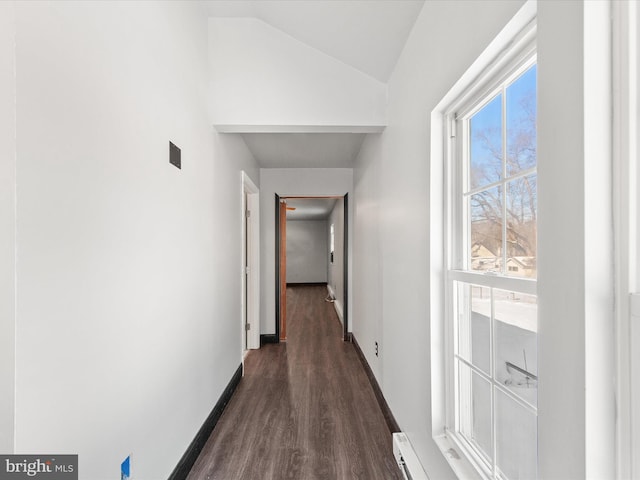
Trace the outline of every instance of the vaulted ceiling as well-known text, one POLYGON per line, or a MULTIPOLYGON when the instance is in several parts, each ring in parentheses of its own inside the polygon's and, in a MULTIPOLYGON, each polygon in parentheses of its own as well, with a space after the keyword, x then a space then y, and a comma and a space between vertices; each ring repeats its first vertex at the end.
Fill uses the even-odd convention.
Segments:
POLYGON ((352 168, 366 134, 381 131, 385 126, 386 85, 425 0, 211 0, 202 2, 206 14, 217 23, 210 25, 210 42, 217 57, 210 69, 237 69, 236 74, 216 79, 215 90, 218 100, 213 109, 224 119, 213 121, 218 131, 240 134, 262 168, 352 168), (215 42, 232 45, 236 51, 229 51, 215 42), (212 25, 215 30, 215 41, 211 40, 212 25), (270 52, 274 47, 281 48, 280 52, 270 52))
POLYGON ((422 7, 424 0, 215 0, 206 2, 207 15, 214 17, 254 17, 263 21, 304 43, 351 66, 376 79, 386 83, 390 76, 408 36, 422 7))

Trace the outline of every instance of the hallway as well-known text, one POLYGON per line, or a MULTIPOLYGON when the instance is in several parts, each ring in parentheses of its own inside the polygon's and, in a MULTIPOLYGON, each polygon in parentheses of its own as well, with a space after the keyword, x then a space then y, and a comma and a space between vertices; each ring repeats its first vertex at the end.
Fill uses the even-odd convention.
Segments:
POLYGON ((214 0, 184 1, 0 0, 0 455, 77 455, 80 480, 282 479, 369 479, 398 477, 389 430, 403 431, 417 459, 416 468, 435 480, 457 480, 477 475, 492 479, 640 479, 640 115, 640 2, 628 0, 214 0), (312 269, 287 254, 292 284, 327 284, 335 293, 335 304, 326 303, 324 287, 290 289, 288 342, 278 344, 279 237, 280 199, 302 216, 300 199, 337 200, 328 219, 292 220, 285 235, 299 251, 320 244, 312 269), (388 407, 381 412, 375 398, 384 398, 388 407), (397 422, 387 429, 383 413, 397 422))
POLYGON ((342 342, 342 329, 331 303, 325 302, 326 286, 295 286, 287 288, 288 338, 286 343, 265 345, 259 350, 251 351, 245 362, 245 375, 188 477, 188 480, 232 479, 325 479, 330 480, 363 479, 371 480, 401 478, 392 455, 391 436, 368 380, 352 344, 342 342))

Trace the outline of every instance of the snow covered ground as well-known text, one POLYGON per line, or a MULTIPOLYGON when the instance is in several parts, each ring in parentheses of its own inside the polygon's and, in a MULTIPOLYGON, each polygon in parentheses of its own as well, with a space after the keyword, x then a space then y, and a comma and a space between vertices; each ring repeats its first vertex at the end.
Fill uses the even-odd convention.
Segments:
MULTIPOLYGON (((494 377, 497 382, 534 408, 537 404, 537 382, 533 376, 537 376, 537 306, 535 297, 494 290, 493 352, 491 350, 491 296, 488 289, 474 288, 473 297, 467 305, 471 307, 470 315, 460 315, 461 321, 468 318, 471 325, 460 325, 459 334, 468 335, 468 339, 461 338, 459 353, 490 376, 491 370, 491 357, 493 353, 494 377), (512 367, 507 367, 508 363, 528 372, 529 376, 512 367)), ((495 446, 497 463, 502 472, 511 480, 517 479, 536 478, 537 440, 537 419, 534 409, 525 407, 496 387, 494 391, 496 433, 495 446)), ((471 432, 466 432, 489 457, 493 456, 494 445, 491 435, 492 426, 491 405, 491 384, 463 365, 459 381, 468 382, 471 408, 471 432)))

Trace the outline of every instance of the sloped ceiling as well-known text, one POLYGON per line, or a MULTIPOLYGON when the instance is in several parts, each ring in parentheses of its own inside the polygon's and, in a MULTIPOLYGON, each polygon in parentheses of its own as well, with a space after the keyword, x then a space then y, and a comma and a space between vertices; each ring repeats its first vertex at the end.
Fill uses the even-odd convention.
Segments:
MULTIPOLYGON (((344 104, 351 104, 377 84, 384 86, 388 81, 425 0, 202 0, 202 5, 207 16, 218 18, 253 18, 263 22, 290 38, 290 43, 280 42, 294 50, 296 44, 302 44, 335 60, 332 71, 322 72, 321 64, 331 65, 312 52, 302 62, 300 58, 289 60, 319 78, 326 77, 335 83, 339 63, 362 74, 361 87, 354 90, 353 82, 336 91, 340 95, 355 91, 344 104), (319 60, 311 69, 301 64, 319 60)), ((366 134, 380 132, 385 123, 345 120, 344 110, 332 121, 325 121, 327 111, 332 112, 330 103, 321 103, 318 111, 312 106, 309 117, 322 119, 316 124, 302 120, 298 123, 280 120, 291 110, 303 108, 309 97, 294 97, 300 91, 318 90, 318 86, 291 83, 304 78, 304 74, 290 65, 288 69, 257 71, 245 81, 237 81, 215 93, 232 108, 226 109, 230 125, 214 121, 219 132, 233 132, 241 135, 262 168, 352 168, 366 134), (251 114, 245 117, 241 107, 251 95, 255 95, 260 89, 246 87, 243 94, 237 94, 241 86, 267 76, 266 85, 282 84, 296 87, 274 94, 270 90, 251 105, 251 114), (272 112, 269 121, 254 121, 263 111, 272 112), (288 100, 280 103, 278 108, 263 108, 275 99, 288 100), (284 75, 282 82, 273 81, 276 74, 284 75)), ((359 110, 349 110, 357 116, 364 109, 359 105, 359 110)), ((370 102, 370 108, 375 111, 376 102, 370 102)), ((232 45, 243 44, 235 40, 232 45)), ((348 78, 357 79, 357 74, 348 78)))
POLYGON ((267 133, 282 132, 287 133, 316 131, 320 127, 332 128, 334 133, 339 130, 353 132, 353 127, 380 127, 386 124, 388 85, 302 42, 261 20, 254 18, 209 18, 209 109, 212 121, 219 132, 236 133, 258 132, 267 133))
POLYGON ((205 8, 210 17, 255 17, 279 29, 300 41, 353 67, 384 83, 388 81, 409 34, 423 5, 424 0, 214 0, 204 2, 205 8))

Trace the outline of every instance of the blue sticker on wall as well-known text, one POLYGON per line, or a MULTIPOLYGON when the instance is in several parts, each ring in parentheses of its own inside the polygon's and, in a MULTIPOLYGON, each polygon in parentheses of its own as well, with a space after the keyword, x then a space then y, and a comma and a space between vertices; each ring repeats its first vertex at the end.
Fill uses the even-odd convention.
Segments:
POLYGON ((121 467, 121 480, 128 480, 130 477, 130 456, 129 456, 122 462, 121 467))

